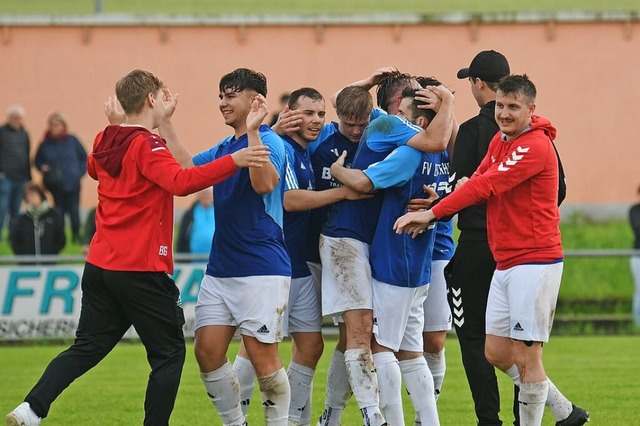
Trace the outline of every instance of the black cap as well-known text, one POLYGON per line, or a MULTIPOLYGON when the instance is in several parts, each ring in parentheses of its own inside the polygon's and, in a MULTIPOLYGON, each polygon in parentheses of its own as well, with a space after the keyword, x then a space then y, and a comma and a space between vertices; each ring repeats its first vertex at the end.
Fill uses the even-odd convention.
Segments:
POLYGON ((494 50, 487 50, 479 53, 475 56, 468 68, 464 68, 458 71, 457 76, 460 79, 464 79, 470 76, 479 78, 484 81, 492 82, 496 82, 501 79, 501 78, 510 74, 510 70, 508 62, 504 55, 494 50))

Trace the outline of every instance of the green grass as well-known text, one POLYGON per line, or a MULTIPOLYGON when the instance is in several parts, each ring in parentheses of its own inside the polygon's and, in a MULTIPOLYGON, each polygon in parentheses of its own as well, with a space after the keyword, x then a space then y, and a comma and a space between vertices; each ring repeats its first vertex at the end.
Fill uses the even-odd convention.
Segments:
MULTIPOLYGON (((446 0, 407 0, 400 2, 392 0, 327 0, 320 2, 288 0, 215 0, 102 0, 103 13, 123 13, 146 14, 152 13, 183 14, 350 14, 377 13, 410 13, 433 14, 463 11, 473 13, 527 11, 542 12, 564 10, 602 11, 613 10, 638 10, 640 6, 637 0, 610 0, 606 2, 594 0, 539 0, 535 2, 515 2, 507 0, 446 0)), ((70 0, 62 1, 40 0, 0 0, 0 14, 50 14, 54 15, 73 14, 92 14, 96 9, 96 0, 70 0)))
MULTIPOLYGON (((554 337, 545 347, 545 363, 548 375, 567 397, 591 411, 592 424, 603 426, 631 425, 638 424, 637 402, 640 397, 640 383, 637 379, 637 355, 640 350, 640 340, 636 337, 554 337)), ((119 344, 102 363, 72 384, 55 403, 46 422, 47 426, 66 425, 96 425, 115 424, 124 425, 141 424, 143 413, 142 405, 148 372, 143 346, 136 344, 119 344)), ((34 384, 51 358, 65 348, 61 346, 0 346, 0 412, 6 413, 19 403, 34 384)), ((447 341, 447 371, 442 394, 438 403, 442 426, 474 425, 473 405, 462 368, 457 340, 451 337, 447 341)), ((221 425, 220 421, 207 397, 200 380, 191 345, 189 345, 181 385, 172 418, 171 425, 221 425)), ((328 341, 314 381, 313 419, 320 414, 324 401, 326 373, 334 342, 328 341)), ((512 385, 505 375, 498 374, 502 397, 502 418, 505 424, 511 424, 511 405, 512 385)), ((258 391, 255 390, 248 418, 251 425, 263 424, 258 391)), ((343 425, 361 425, 360 416, 352 399, 342 418, 343 425)), ((405 416, 408 424, 412 424, 413 412, 405 394, 405 416)), ((286 342, 281 345, 282 362, 288 363, 290 344, 286 342)), ((555 424, 548 409, 543 425, 555 424)), ((230 351, 232 360, 239 345, 234 342, 230 351)))

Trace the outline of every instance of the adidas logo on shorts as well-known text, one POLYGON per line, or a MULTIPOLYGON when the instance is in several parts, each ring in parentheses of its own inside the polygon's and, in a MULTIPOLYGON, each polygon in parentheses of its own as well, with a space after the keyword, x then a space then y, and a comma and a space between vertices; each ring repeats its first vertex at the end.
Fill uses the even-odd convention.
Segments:
POLYGON ((513 328, 514 331, 524 331, 522 327, 518 321, 513 328))
POLYGON ((259 328, 256 332, 258 333, 265 334, 269 333, 269 331, 265 324, 263 326, 259 328))

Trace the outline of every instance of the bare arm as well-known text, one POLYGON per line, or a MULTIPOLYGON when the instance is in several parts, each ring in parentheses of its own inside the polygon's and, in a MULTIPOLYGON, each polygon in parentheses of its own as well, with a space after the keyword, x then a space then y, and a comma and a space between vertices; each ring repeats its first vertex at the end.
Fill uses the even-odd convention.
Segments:
POLYGON ((337 188, 332 188, 322 191, 318 191, 299 189, 289 190, 284 193, 284 209, 289 212, 309 210, 329 205, 345 199, 361 199, 371 197, 367 194, 361 194, 345 186, 337 188))
POLYGON ((399 74, 398 68, 393 67, 389 66, 387 67, 383 67, 376 70, 369 76, 361 80, 356 81, 349 84, 340 89, 332 95, 331 100, 332 106, 336 109, 336 100, 338 95, 344 87, 355 86, 364 88, 367 90, 369 90, 376 85, 385 77, 388 75, 399 74))
MULTIPOLYGON (((262 146, 263 144, 259 131, 259 127, 269 112, 265 97, 264 96, 257 94, 253 100, 250 112, 246 119, 247 127, 248 147, 262 146)), ((251 184, 254 190, 259 194, 265 194, 274 190, 279 180, 279 175, 272 162, 268 162, 259 168, 250 168, 249 173, 251 184)))
POLYGON ((373 182, 366 176, 362 170, 348 168, 344 167, 344 163, 346 156, 346 151, 343 151, 340 157, 331 165, 331 174, 333 177, 344 185, 353 190, 362 193, 370 193, 373 189, 373 182))
POLYGON ((451 135, 453 130, 454 96, 448 89, 443 86, 431 86, 418 92, 426 91, 430 91, 436 94, 442 100, 438 111, 433 120, 426 129, 418 133, 407 142, 408 145, 423 152, 429 152, 438 153, 444 151, 450 141, 451 135))

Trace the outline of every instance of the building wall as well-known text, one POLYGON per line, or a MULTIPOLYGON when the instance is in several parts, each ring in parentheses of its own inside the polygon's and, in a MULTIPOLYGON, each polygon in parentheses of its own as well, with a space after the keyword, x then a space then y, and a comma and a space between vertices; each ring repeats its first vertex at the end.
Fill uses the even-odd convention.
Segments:
MULTIPOLYGON (((60 25, 38 26, 21 25, 0 27, 0 109, 14 102, 22 103, 27 109, 26 124, 31 135, 34 153, 43 135, 47 115, 56 109, 68 117, 71 132, 77 134, 89 151, 94 136, 106 123, 102 110, 105 99, 113 94, 115 81, 134 68, 146 68, 159 75, 174 93, 179 93, 179 105, 173 120, 183 141, 193 153, 204 150, 231 132, 225 127, 217 108, 219 78, 236 67, 248 67, 262 72, 268 77, 270 106, 277 110, 279 94, 304 86, 314 86, 327 97, 347 83, 364 77, 378 67, 392 65, 405 72, 435 76, 456 92, 456 116, 460 123, 478 112, 466 80, 455 79, 457 70, 467 65, 479 50, 495 49, 508 56, 513 73, 527 73, 538 87, 537 113, 548 117, 558 128, 557 146, 564 163, 568 179, 567 205, 623 205, 633 201, 640 178, 640 150, 635 121, 640 118, 640 55, 640 24, 633 22, 556 23, 550 22, 533 23, 372 25, 202 26, 84 26, 60 25)), ((82 192, 82 208, 95 205, 95 182, 85 176, 82 192)), ((177 200, 177 207, 187 206, 187 200, 177 200)), ((328 106, 328 118, 335 119, 335 113, 328 106)))

